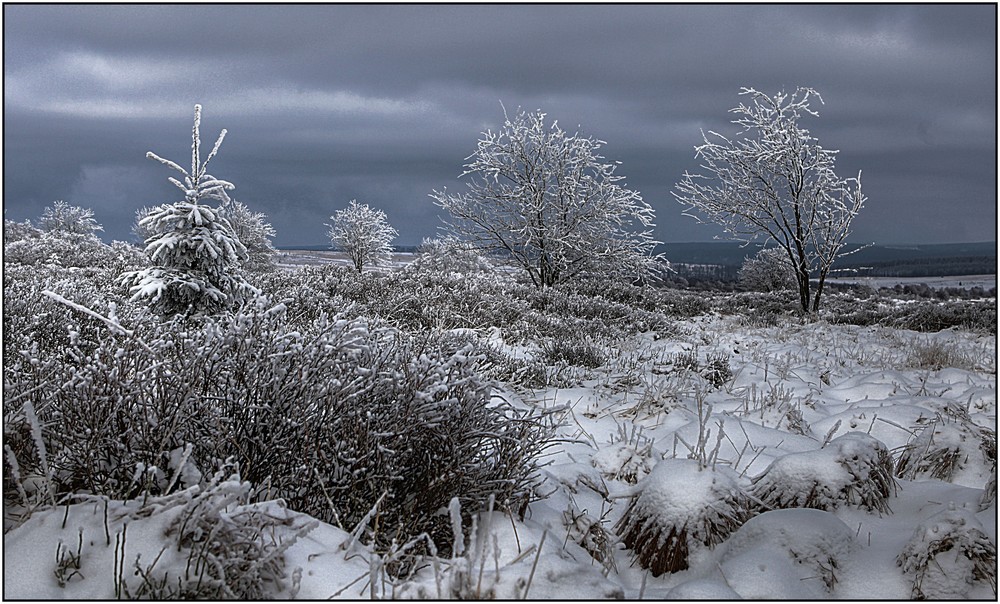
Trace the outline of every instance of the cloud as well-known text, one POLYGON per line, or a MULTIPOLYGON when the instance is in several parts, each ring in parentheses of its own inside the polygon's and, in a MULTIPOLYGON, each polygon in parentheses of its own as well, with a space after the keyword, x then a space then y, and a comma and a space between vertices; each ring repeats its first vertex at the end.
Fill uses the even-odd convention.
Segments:
MULTIPOLYGON (((605 156, 623 162, 620 172, 658 210, 659 238, 671 241, 706 239, 715 233, 681 216, 669 193, 683 171, 698 168, 692 151, 702 129, 735 134, 728 110, 738 103, 741 85, 771 93, 801 85, 818 88, 826 102, 807 126, 826 148, 839 149, 838 168, 848 175, 863 169, 871 201, 855 232, 877 233, 886 215, 897 216, 890 232, 901 241, 943 237, 928 190, 966 200, 959 220, 992 226, 996 219, 995 199, 983 199, 982 190, 995 190, 996 27, 994 6, 963 5, 182 5, 10 5, 5 7, 5 208, 13 219, 33 217, 55 199, 100 204, 104 212, 130 217, 137 206, 161 201, 173 191, 144 151, 177 160, 188 156, 193 104, 204 105, 203 138, 230 130, 213 170, 237 185, 236 197, 271 216, 281 242, 323 241, 322 223, 334 207, 356 197, 400 217, 401 241, 417 242, 437 224, 436 210, 426 197, 430 189, 453 185, 482 131, 502 124, 501 100, 509 111, 541 109, 567 129, 606 140, 605 156), (100 200, 100 179, 115 181, 111 198, 100 200)), ((124 238, 128 235, 106 225, 106 236, 124 238)))

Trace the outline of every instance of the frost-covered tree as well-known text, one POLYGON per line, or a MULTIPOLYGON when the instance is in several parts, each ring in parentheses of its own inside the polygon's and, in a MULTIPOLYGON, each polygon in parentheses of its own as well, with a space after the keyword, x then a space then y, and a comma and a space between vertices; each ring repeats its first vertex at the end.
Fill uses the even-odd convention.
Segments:
POLYGON ((43 264, 67 267, 81 267, 104 266, 109 256, 114 256, 110 249, 95 233, 104 229, 97 222, 91 209, 70 205, 63 201, 56 201, 53 205, 44 209, 39 221, 39 228, 35 228, 28 220, 22 223, 5 220, 4 261, 35 265, 43 264))
POLYGON ((218 209, 201 202, 206 199, 216 199, 223 203, 231 202, 225 190, 235 186, 207 173, 207 165, 216 154, 226 134, 223 129, 210 154, 202 162, 200 132, 201 106, 196 104, 192 134, 192 155, 190 171, 151 152, 146 156, 182 173, 183 182, 171 176, 168 180, 184 192, 185 200, 155 208, 139 221, 139 228, 151 234, 145 241, 145 251, 152 266, 142 270, 125 273, 122 279, 130 285, 134 299, 145 299, 160 313, 168 316, 186 312, 212 314, 237 305, 256 292, 243 278, 239 269, 247 254, 246 248, 235 234, 231 225, 218 209))
POLYGON ((264 272, 275 270, 274 256, 276 250, 273 245, 272 240, 276 233, 272 225, 268 222, 266 214, 253 211, 243 203, 235 200, 222 206, 221 213, 228 220, 236 235, 247 251, 247 256, 242 265, 247 271, 264 272))
POLYGON ((476 250, 467 242, 459 240, 452 236, 437 238, 424 238, 417 249, 415 259, 406 267, 410 270, 417 271, 459 273, 463 275, 483 272, 491 269, 491 265, 488 259, 478 254, 476 250))
POLYGON ((809 107, 812 96, 823 103, 818 93, 810 88, 799 88, 791 95, 781 92, 772 97, 751 88, 743 88, 741 93, 752 101, 730 110, 739 117, 732 122, 741 127, 738 140, 732 140, 716 132, 702 133, 704 144, 695 147, 703 172, 698 174, 685 173, 673 195, 686 207, 686 214, 699 220, 720 224, 730 238, 748 242, 762 236, 783 250, 793 268, 803 311, 817 311, 826 278, 836 260, 852 251, 844 251, 851 223, 868 198, 861 191, 860 172, 856 178, 840 178, 834 171, 836 151, 824 149, 810 133, 799 125, 800 118, 819 114, 809 107), (810 278, 818 280, 815 290, 811 290, 810 278))
POLYGON ((348 254, 359 274, 365 266, 378 265, 390 259, 392 251, 391 243, 398 235, 397 231, 390 225, 384 212, 352 199, 347 208, 338 211, 330 217, 332 224, 327 224, 329 228, 328 234, 333 247, 348 254))
POLYGON ((59 199, 51 206, 44 209, 39 221, 39 225, 42 231, 84 235, 92 235, 104 229, 94 218, 94 212, 90 209, 71 205, 59 199))
POLYGON ((658 258, 651 253, 658 242, 651 237, 655 212, 636 192, 624 187, 623 177, 615 173, 620 162, 608 162, 598 153, 605 141, 563 131, 556 121, 546 125, 546 113, 522 111, 512 118, 506 112, 502 130, 484 132, 460 177, 470 177, 465 192, 432 191, 431 198, 451 215, 450 230, 485 254, 508 257, 527 272, 535 286, 545 288, 591 273, 611 277, 642 277, 655 268, 658 258))
POLYGON ((796 285, 794 270, 788 259, 787 254, 779 248, 764 248, 754 255, 746 258, 738 272, 738 278, 741 285, 748 290, 765 292, 782 291, 794 289, 796 285))

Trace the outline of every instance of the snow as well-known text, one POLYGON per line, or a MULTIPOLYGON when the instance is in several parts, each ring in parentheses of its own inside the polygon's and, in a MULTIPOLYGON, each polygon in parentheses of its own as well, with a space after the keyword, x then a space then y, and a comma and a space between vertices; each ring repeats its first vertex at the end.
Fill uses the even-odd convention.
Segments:
MULTIPOLYGON (((573 387, 530 389, 501 384, 496 393, 518 408, 567 407, 556 445, 548 453, 539 492, 547 496, 529 505, 524 517, 495 511, 478 513, 474 538, 468 526, 455 526, 464 543, 452 557, 426 561, 410 578, 392 585, 371 549, 351 538, 351 530, 315 521, 274 501, 252 506, 227 503, 228 517, 253 508, 284 520, 273 528, 276 541, 289 544, 283 552, 285 576, 274 582, 274 594, 281 599, 437 598, 441 596, 547 599, 770 599, 911 599, 915 583, 927 598, 996 599, 990 580, 977 575, 977 555, 991 562, 995 586, 996 504, 978 509, 994 464, 983 452, 983 438, 996 427, 995 338, 955 330, 935 335, 959 352, 989 351, 982 363, 937 369, 906 367, 907 354, 928 336, 883 328, 791 323, 772 328, 746 328, 734 317, 710 315, 678 322, 675 335, 660 339, 644 333, 620 344, 605 366, 582 373, 573 387), (691 548, 688 568, 655 576, 641 567, 615 530, 630 504, 650 522, 683 526, 730 496, 765 492, 765 488, 781 489, 781 500, 769 498, 731 533, 691 548), (843 490, 869 479, 883 452, 897 462, 906 449, 916 453, 930 446, 962 452, 955 474, 941 479, 923 468, 898 479, 886 496, 888 510, 870 509, 843 490), (667 362, 675 353, 694 350, 701 361, 714 352, 727 352, 734 378, 716 389, 696 375, 682 376, 667 362), (708 431, 701 454, 715 453, 714 464, 699 463, 699 434, 708 431), (801 507, 809 493, 819 493, 817 509, 801 507), (797 432, 789 427, 790 409, 800 414, 797 432), (712 410, 699 419, 698 396, 712 410), (957 545, 935 552, 945 536, 957 545)), ((142 507, 141 503, 91 499, 35 512, 25 523, 4 533, 4 597, 12 599, 115 599, 116 538, 126 533, 125 576, 134 589, 133 563, 152 564, 163 572, 182 573, 188 557, 168 535, 185 505, 142 507)), ((180 448, 171 452, 164 474, 185 491, 204 479, 180 448)), ((498 329, 465 332, 483 338, 520 360, 533 357, 532 345, 506 343, 498 329)))
POLYGON ((637 509, 645 516, 661 524, 683 526, 691 520, 697 518, 707 507, 738 490, 736 480, 724 469, 712 470, 708 468, 700 469, 698 463, 692 460, 678 459, 664 459, 656 464, 649 476, 642 480, 635 489, 639 494, 636 503, 637 509))

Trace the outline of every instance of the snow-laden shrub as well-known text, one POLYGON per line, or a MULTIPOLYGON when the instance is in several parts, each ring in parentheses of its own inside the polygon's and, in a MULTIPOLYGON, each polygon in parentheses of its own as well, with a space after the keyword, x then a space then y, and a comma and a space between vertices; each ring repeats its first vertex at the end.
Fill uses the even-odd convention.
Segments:
POLYGON ((191 599, 261 600, 282 592, 293 580, 285 570, 283 553, 297 539, 319 525, 315 520, 298 523, 279 506, 272 504, 250 504, 252 489, 250 482, 241 481, 238 473, 227 476, 220 470, 209 480, 168 495, 144 498, 141 504, 125 511, 121 520, 126 520, 122 531, 116 534, 116 545, 122 543, 118 574, 114 577, 116 593, 119 598, 164 600, 191 599), (135 523, 160 514, 168 515, 170 519, 164 532, 167 544, 159 556, 154 560, 128 559, 124 545, 127 540, 128 521, 135 523), (171 570, 184 567, 184 573, 171 570), (180 565, 174 560, 187 560, 180 565))
POLYGON ((601 367, 607 360, 607 355, 598 345, 586 338, 576 337, 572 334, 565 335, 547 340, 542 343, 540 359, 547 365, 556 365, 563 364, 589 368, 601 367))
POLYGON ((728 295, 715 300, 712 305, 722 314, 739 316, 747 327, 772 327, 778 325, 781 319, 795 315, 799 311, 797 298, 793 292, 787 291, 776 291, 765 294, 758 292, 745 292, 728 295))
POLYGON ((943 302, 932 300, 917 300, 902 304, 877 298, 863 299, 852 293, 837 293, 830 296, 828 307, 819 316, 833 324, 850 324, 863 326, 878 325, 921 332, 936 332, 953 327, 988 333, 995 335, 997 322, 996 300, 960 300, 943 302))
POLYGON ((42 231, 32 225, 30 219, 20 222, 4 218, 3 239, 5 245, 18 241, 26 239, 33 239, 41 236, 42 231))
POLYGON ((957 405, 950 405, 932 418, 921 418, 914 427, 916 436, 903 447, 895 465, 896 476, 910 480, 931 478, 952 482, 967 474, 972 474, 977 478, 985 478, 984 474, 996 460, 996 432, 988 428, 976 425, 965 409, 957 405))
POLYGON ((4 244, 4 263, 36 266, 49 265, 55 266, 87 268, 96 267, 107 267, 121 270, 138 267, 146 264, 141 251, 126 243, 118 242, 108 245, 92 234, 56 232, 42 232, 38 237, 21 239, 4 244))
POLYGON ((971 512, 950 504, 949 508, 932 516, 920 524, 897 558, 897 563, 903 571, 913 577, 912 598, 917 599, 966 599, 975 582, 988 582, 996 597, 997 589, 996 579, 997 559, 996 547, 989 539, 982 525, 971 512))
MULTIPOLYGON (((230 456, 239 466, 242 476, 259 486, 258 497, 282 497, 292 508, 350 529, 360 523, 380 500, 371 539, 381 547, 427 532, 434 539, 447 532, 447 522, 435 513, 453 497, 476 503, 492 495, 500 508, 519 511, 534 495, 538 454, 548 446, 552 416, 521 410, 491 399, 491 386, 476 374, 477 359, 469 347, 443 354, 429 341, 412 340, 391 329, 370 329, 365 322, 321 317, 305 329, 289 329, 283 307, 252 309, 192 324, 180 318, 163 323, 151 321, 99 333, 96 342, 70 342, 65 350, 37 360, 47 371, 40 375, 27 358, 19 371, 5 374, 5 427, 29 446, 34 436, 23 406, 28 400, 37 408, 51 473, 33 456, 15 450, 22 475, 52 475, 57 493, 88 492, 120 498, 165 494, 180 485, 170 479, 178 448, 191 443, 190 461, 209 472, 230 456)), ((17 485, 5 481, 5 499, 18 499, 17 485)))
POLYGON ((939 370, 943 368, 956 368, 971 371, 975 369, 974 363, 965 352, 954 346, 952 342, 930 339, 916 340, 910 342, 907 356, 904 362, 905 366, 920 369, 939 370))
POLYGON ((728 468, 702 469, 697 460, 683 459, 664 459, 654 466, 652 472, 631 489, 631 498, 625 511, 615 528, 627 548, 632 550, 635 561, 643 568, 649 569, 654 577, 687 569, 692 552, 699 547, 711 548, 722 542, 751 516, 749 500, 740 487, 737 477, 728 468))
POLYGON ((220 213, 226 218, 233 230, 234 234, 246 249, 246 257, 242 262, 242 268, 249 272, 268 272, 276 269, 274 257, 276 252, 272 242, 276 232, 264 213, 254 212, 244 204, 235 200, 220 207, 220 213))
POLYGON ((51 206, 45 208, 39 220, 39 226, 43 231, 79 234, 92 234, 104 229, 94 218, 94 212, 90 209, 71 205, 59 200, 51 206))
POLYGON ((99 321, 72 311, 67 307, 46 297, 42 292, 48 290, 80 302, 104 314, 133 314, 125 291, 117 285, 117 270, 99 267, 85 268, 49 266, 34 266, 5 263, 3 274, 3 334, 4 366, 6 371, 16 371, 16 359, 23 359, 26 363, 33 359, 43 360, 60 354, 73 338, 81 342, 93 342, 98 332, 104 329, 99 321))
MULTIPOLYGON (((373 272, 358 273, 345 267, 327 266, 319 268, 303 269, 295 273, 301 277, 301 287, 315 291, 318 298, 341 301, 340 305, 353 304, 353 313, 359 316, 376 317, 408 332, 465 328, 507 327, 518 322, 526 307, 519 295, 513 291, 518 287, 507 279, 487 274, 461 275, 457 273, 432 272, 403 270, 384 274, 373 272)), ((275 290, 264 289, 280 298, 288 295, 287 288, 275 290)), ((299 312, 295 304, 290 304, 291 313, 299 312)))
POLYGON ((997 330, 997 314, 996 299, 982 301, 922 302, 897 307, 882 323, 888 326, 924 332, 935 332, 954 327, 995 334, 997 330))
POLYGON ((844 504, 853 505, 882 513, 891 513, 887 499, 895 493, 896 485, 892 472, 892 460, 888 450, 882 442, 864 433, 850 432, 832 440, 820 449, 783 455, 775 460, 759 475, 752 480, 752 495, 766 507, 772 509, 801 507, 830 510, 844 504))

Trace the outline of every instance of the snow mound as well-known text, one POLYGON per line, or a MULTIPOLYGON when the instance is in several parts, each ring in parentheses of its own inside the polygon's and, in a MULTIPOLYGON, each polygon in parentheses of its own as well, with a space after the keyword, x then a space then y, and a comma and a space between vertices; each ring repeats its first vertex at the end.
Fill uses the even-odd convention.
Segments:
POLYGON ((952 405, 933 419, 919 422, 916 437, 904 447, 896 464, 896 473, 899 477, 913 480, 932 478, 974 488, 982 488, 990 476, 991 468, 996 464, 996 432, 988 428, 977 426, 971 419, 966 411, 958 406, 952 405))
POLYGON ((592 465, 599 470, 602 475, 609 479, 620 480, 633 484, 648 475, 651 469, 650 450, 650 445, 643 446, 638 450, 627 442, 618 442, 602 448, 592 457, 592 465))
POLYGON ((806 599, 827 596, 837 582, 836 571, 858 547, 854 534, 847 525, 832 513, 813 509, 787 509, 767 512, 747 521, 726 543, 722 559, 723 571, 730 586, 745 598, 781 598, 806 599))
POLYGON ((688 581, 675 586, 666 593, 665 600, 739 600, 741 596, 722 580, 703 578, 688 581))

